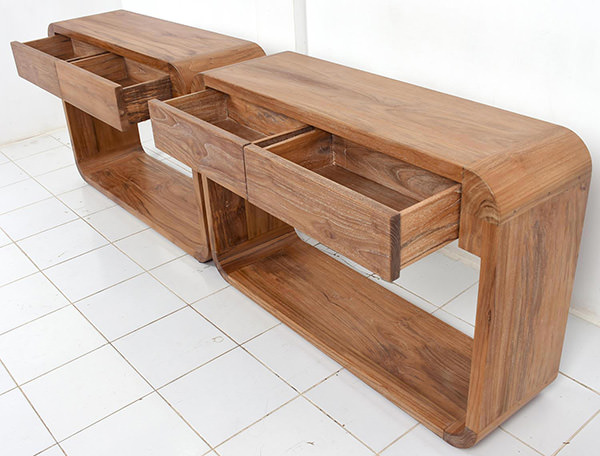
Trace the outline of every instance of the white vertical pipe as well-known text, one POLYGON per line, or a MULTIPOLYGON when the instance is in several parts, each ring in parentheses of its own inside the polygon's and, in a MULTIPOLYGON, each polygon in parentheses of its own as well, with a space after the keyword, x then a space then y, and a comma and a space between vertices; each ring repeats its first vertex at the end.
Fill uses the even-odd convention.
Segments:
POLYGON ((307 28, 306 9, 306 0, 293 0, 294 19, 295 39, 295 50, 300 53, 307 54, 308 52, 307 28))

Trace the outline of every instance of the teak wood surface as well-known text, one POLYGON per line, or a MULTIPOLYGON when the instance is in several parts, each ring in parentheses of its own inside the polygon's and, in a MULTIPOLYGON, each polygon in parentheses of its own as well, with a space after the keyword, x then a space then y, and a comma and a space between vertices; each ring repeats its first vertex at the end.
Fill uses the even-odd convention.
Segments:
POLYGON ((291 52, 287 52, 208 71, 196 79, 205 90, 167 101, 149 102, 157 146, 202 173, 197 191, 204 197, 213 257, 222 274, 230 282, 447 441, 458 447, 470 447, 483 438, 557 377, 591 173, 590 155, 581 140, 567 128, 291 52), (472 339, 297 238, 295 227, 388 280, 396 279, 399 269, 453 240, 482 259, 475 335, 472 339))
POLYGON ((266 57, 256 44, 124 11, 117 11, 50 24, 48 38, 12 45, 19 75, 63 99, 78 168, 87 181, 201 261, 211 258, 227 280, 451 444, 460 447, 472 447, 557 377, 591 173, 591 159, 582 141, 567 128, 291 52, 266 57), (297 228, 389 281, 398 277, 401 268, 458 238, 461 246, 482 258, 474 339, 467 336, 298 238, 297 228), (143 152, 136 124, 151 117, 157 147, 193 168, 193 179, 181 174, 143 152))
POLYGON ((186 177, 143 151, 136 123, 149 119, 148 101, 152 99, 166 99, 187 93, 198 84, 193 77, 201 71, 264 55, 262 49, 254 43, 126 11, 120 10, 53 23, 49 27, 49 37, 25 43, 13 42, 12 47, 19 75, 63 99, 64 107, 78 169, 86 181, 128 210, 200 261, 208 261, 211 257, 202 200, 197 198, 193 177, 186 177))

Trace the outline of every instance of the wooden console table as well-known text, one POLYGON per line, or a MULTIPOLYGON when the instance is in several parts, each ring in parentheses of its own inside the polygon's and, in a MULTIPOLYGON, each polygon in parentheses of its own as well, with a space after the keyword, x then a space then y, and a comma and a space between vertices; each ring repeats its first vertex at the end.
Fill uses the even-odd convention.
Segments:
POLYGON ((293 53, 266 56, 257 44, 123 11, 118 11, 51 24, 48 39, 12 44, 19 75, 63 99, 78 168, 87 181, 201 261, 213 257, 223 277, 447 441, 458 447, 473 446, 557 377, 591 173, 591 161, 584 143, 568 129, 480 104, 293 53), (474 340, 297 238, 295 227, 388 280, 395 280, 403 267, 458 238, 460 246, 482 258, 474 340), (193 168, 193 180, 144 153, 136 124, 151 116, 157 147, 193 168))
POLYGON ((166 99, 188 93, 195 87, 194 76, 201 71, 264 55, 262 49, 254 43, 125 11, 115 11, 54 23, 49 26, 49 37, 25 43, 13 42, 12 47, 19 75, 64 100, 64 107, 78 169, 86 181, 125 208, 200 261, 208 261, 211 257, 203 208, 195 197, 193 180, 145 153, 140 142, 137 123, 149 119, 147 101, 154 98, 166 99))
POLYGON ((458 98, 297 54, 283 52, 203 73, 206 89, 167 101, 149 102, 156 145, 203 176, 195 179, 197 194, 205 200, 213 259, 227 280, 451 444, 469 448, 494 429, 557 377, 591 173, 590 157, 582 141, 569 129, 458 98), (388 280, 397 278, 401 268, 457 238, 462 247, 482 258, 474 340, 302 241, 296 236, 295 227, 388 280))

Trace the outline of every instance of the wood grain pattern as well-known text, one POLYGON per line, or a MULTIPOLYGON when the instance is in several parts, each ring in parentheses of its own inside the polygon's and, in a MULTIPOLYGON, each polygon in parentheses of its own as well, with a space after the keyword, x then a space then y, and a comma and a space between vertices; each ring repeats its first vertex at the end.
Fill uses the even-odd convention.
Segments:
POLYGON ((471 375, 466 427, 477 435, 478 441, 556 378, 558 371, 574 277, 589 185, 589 177, 572 182, 570 187, 501 225, 490 223, 484 225, 481 274, 473 357, 474 368, 471 375))
POLYGON ((300 230, 314 237, 321 242, 358 262, 388 280, 393 280, 399 275, 400 261, 400 215, 398 211, 343 186, 254 145, 245 147, 245 158, 249 201, 300 230), (369 236, 365 238, 362 231, 365 226, 369 226, 369 236))
POLYGON ((249 201, 313 237, 329 247, 352 259, 387 280, 393 280, 398 277, 401 264, 407 264, 457 238, 460 203, 460 186, 450 180, 436 176, 427 177, 428 172, 390 157, 384 159, 366 148, 357 148, 341 139, 319 130, 313 130, 270 145, 263 149, 254 144, 244 148, 248 197, 249 201), (346 169, 346 152, 349 148, 351 168, 373 178, 383 174, 388 178, 372 180, 346 169), (369 228, 369 236, 364 236, 365 227, 369 228))
POLYGON ((56 62, 56 69, 59 80, 61 96, 63 100, 77 107, 117 129, 125 130, 129 124, 125 120, 125 109, 121 94, 121 86, 118 84, 72 64, 64 62, 56 62))
POLYGON ((92 46, 86 46, 76 45, 67 37, 57 35, 50 37, 25 43, 16 42, 12 42, 11 45, 19 76, 24 78, 53 94, 60 97, 61 93, 55 66, 56 61, 61 60, 71 60, 104 52, 103 50, 92 46))
POLYGON ((65 103, 65 110, 71 134, 73 148, 79 170, 86 181, 170 240, 201 261, 207 261, 210 257, 208 237, 202 223, 203 217, 202 208, 196 200, 194 186, 191 179, 145 153, 140 145, 137 127, 124 132, 120 132, 68 103, 65 103))
MULTIPOLYGON (((249 141, 216 126, 167 103, 151 102, 150 107, 155 143, 157 147, 182 162, 208 176, 221 182, 224 186, 240 195, 246 195, 246 186, 244 165, 243 148, 249 141)), ((213 112, 218 111, 225 115, 225 110, 221 108, 215 108, 211 113, 209 119, 213 121, 220 120, 212 116, 213 112)), ((208 93, 209 97, 195 97, 200 103, 210 101, 212 94, 208 93)))
POLYGON ((204 82, 208 86, 284 114, 352 141, 461 183, 464 170, 481 177, 480 193, 473 203, 465 203, 465 210, 473 206, 481 207, 482 200, 498 222, 514 215, 514 210, 531 204, 560 187, 560 183, 577 177, 590 166, 589 154, 577 136, 566 128, 442 93, 291 52, 286 52, 229 66, 204 73, 204 82), (557 159, 546 159, 553 149, 557 159), (520 182, 518 186, 508 184, 506 178, 509 174, 511 183, 520 182))
MULTIPOLYGON (((588 151, 576 135, 566 128, 289 52, 204 73, 203 83, 234 98, 261 105, 311 125, 317 129, 279 142, 272 139, 245 147, 249 200, 322 241, 332 232, 334 241, 340 241, 338 208, 344 208, 343 214, 369 211, 344 191, 353 191, 371 200, 371 210, 377 204, 400 211, 401 264, 416 260, 459 235, 460 245, 482 257, 476 329, 469 369, 468 396, 452 419, 444 420, 428 399, 414 394, 412 403, 390 378, 373 382, 373 369, 356 357, 344 357, 358 339, 361 347, 384 346, 397 332, 368 327, 361 339, 361 323, 354 322, 346 328, 346 317, 367 286, 347 283, 338 290, 337 285, 344 282, 344 272, 314 256, 289 233, 243 242, 214 258, 228 280, 384 394, 456 447, 472 447, 552 381, 557 375, 584 214, 591 164, 588 151), (310 179, 328 178, 330 194, 310 179), (323 229, 312 231, 316 211, 323 229), (331 132, 330 146, 321 129, 331 132), (347 206, 335 200, 345 194, 347 206), (398 191, 404 199, 394 199, 392 191, 398 191), (432 244, 425 239, 431 234, 438 241, 432 244), (343 304, 335 305, 339 296, 345 297, 343 304), (460 234, 457 223, 460 209, 460 234)), ((348 229, 348 238, 360 246, 359 238, 382 239, 381 233, 366 222, 348 229)), ((357 314, 371 322, 379 320, 369 311, 367 302, 382 301, 376 291, 368 289, 369 299, 357 314)), ((426 333, 432 343, 438 343, 439 333, 422 327, 419 336, 426 333)), ((396 346, 409 347, 415 336, 406 336, 396 341, 396 346)), ((435 369, 431 359, 418 367, 420 372, 435 369)), ((413 345, 408 359, 423 353, 413 345)), ((370 353, 380 367, 389 362, 370 353)), ((364 265, 336 243, 337 250, 364 265)), ((415 323, 410 318, 405 325, 412 329, 415 323)))
MULTIPOLYGON (((250 235, 254 211, 242 211, 241 207, 248 204, 244 199, 204 177, 204 191, 208 209, 208 218, 215 261, 227 280, 335 359, 342 363, 376 389, 419 419, 440 436, 446 428, 456 422, 464 422, 466 407, 472 340, 463 334, 313 247, 303 243, 289 227, 269 222, 271 229, 263 229, 255 236, 250 235), (432 333, 439 335, 433 341, 427 336, 432 333)), ((259 214, 257 223, 263 219, 259 214)))
POLYGON ((154 100, 150 104, 155 141, 158 147, 194 169, 206 175, 237 194, 245 197, 247 195, 243 146, 270 135, 287 132, 291 128, 304 127, 304 124, 268 110, 246 103, 240 103, 219 92, 208 89, 202 91, 176 98, 163 103, 154 100))
POLYGON ((55 63, 61 89, 61 95, 64 100, 76 106, 117 129, 124 130, 132 124, 149 119, 149 113, 147 103, 150 99, 166 99, 171 97, 170 79, 168 75, 138 63, 128 63, 123 57, 108 53, 75 61, 71 63, 60 61, 55 63))
POLYGON ((262 56, 264 52, 257 44, 236 38, 123 10, 119 10, 79 18, 56 22, 49 26, 49 35, 59 34, 83 41, 169 73, 171 77, 172 87, 175 95, 183 95, 190 91, 194 76, 199 72, 262 56))

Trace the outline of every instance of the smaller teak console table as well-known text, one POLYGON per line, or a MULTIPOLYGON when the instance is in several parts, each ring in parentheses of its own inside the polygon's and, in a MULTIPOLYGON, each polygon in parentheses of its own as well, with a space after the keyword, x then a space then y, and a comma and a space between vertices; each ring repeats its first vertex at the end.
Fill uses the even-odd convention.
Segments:
POLYGON ((196 190, 205 200, 213 257, 224 278, 451 444, 469 448, 489 433, 557 377, 591 172, 590 155, 581 140, 567 128, 290 52, 245 61, 202 74, 206 89, 167 101, 149 101, 156 146, 202 174, 202 186, 196 190), (474 340, 298 238, 294 227, 390 281, 398 277, 400 269, 457 238, 462 247, 482 258, 474 340))
POLYGON ((145 153, 140 142, 137 123, 149 119, 147 102, 151 99, 166 99, 188 93, 194 88, 194 76, 201 71, 265 55, 260 46, 250 42, 126 11, 114 11, 55 23, 49 25, 49 37, 25 43, 15 42, 11 43, 19 75, 62 99, 78 169, 86 181, 125 208, 200 261, 207 261, 211 258, 202 205, 196 199, 192 179, 145 153))
POLYGON ((581 140, 567 128, 291 52, 266 57, 257 44, 123 11, 118 11, 51 24, 49 38, 12 45, 20 75, 63 99, 78 168, 86 180, 201 261, 213 258, 223 277, 452 445, 470 448, 557 378, 591 173, 590 155, 581 140), (391 282, 399 276, 401 269, 458 238, 459 246, 482 258, 474 340, 298 238, 296 228, 391 282), (192 179, 143 153, 136 124, 151 116, 156 146, 193 169, 192 179))

